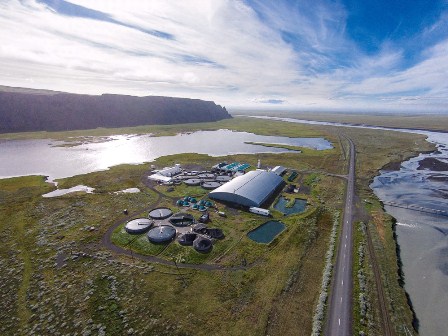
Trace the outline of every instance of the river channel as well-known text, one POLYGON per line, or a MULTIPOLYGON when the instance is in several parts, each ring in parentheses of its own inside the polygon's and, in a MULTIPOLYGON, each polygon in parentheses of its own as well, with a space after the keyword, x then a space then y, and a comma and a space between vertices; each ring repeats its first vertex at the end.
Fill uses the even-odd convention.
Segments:
MULTIPOLYGON (((385 210, 397 220, 396 231, 405 283, 405 288, 411 299, 419 324, 419 334, 423 336, 447 335, 448 325, 448 217, 439 215, 385 205, 385 210)), ((425 153, 402 163, 399 171, 381 171, 370 186, 379 199, 384 202, 393 202, 397 204, 406 206, 411 205, 424 208, 444 211, 448 211, 448 133, 435 132, 407 129, 397 129, 301 120, 286 118, 266 117, 259 118, 297 123, 386 130, 426 135, 429 142, 434 143, 437 147, 437 151, 433 153, 425 153)))

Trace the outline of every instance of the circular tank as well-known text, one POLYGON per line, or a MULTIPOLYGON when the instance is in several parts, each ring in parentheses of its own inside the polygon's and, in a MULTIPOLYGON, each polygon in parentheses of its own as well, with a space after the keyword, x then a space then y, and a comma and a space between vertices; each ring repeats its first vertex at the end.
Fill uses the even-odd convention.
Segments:
POLYGON ((227 182, 231 180, 232 178, 233 177, 226 175, 222 175, 224 176, 218 176, 216 177, 216 181, 221 182, 227 182))
POLYGON ((162 225, 153 228, 147 233, 148 240, 154 243, 161 243, 170 241, 175 237, 176 233, 176 229, 173 227, 169 225, 162 225))
POLYGON ((210 180, 210 179, 213 180, 215 179, 215 175, 213 174, 207 173, 202 174, 198 175, 198 178, 210 180))
POLYGON ((179 236, 178 239, 179 244, 184 245, 193 245, 194 240, 197 238, 197 234, 195 233, 184 233, 179 236))
POLYGON ((172 215, 172 211, 168 208, 158 208, 151 210, 149 213, 149 217, 153 219, 160 220, 165 219, 171 216, 172 215))
POLYGON ((184 181, 185 184, 189 186, 196 186, 200 185, 201 181, 202 180, 198 179, 192 178, 193 179, 188 179, 184 181))
POLYGON ((190 225, 194 223, 194 219, 193 215, 186 213, 184 213, 180 212, 182 213, 177 213, 175 214, 169 219, 170 223, 176 226, 182 227, 190 225))
POLYGON ((207 232, 207 226, 205 224, 201 223, 198 224, 197 224, 193 227, 193 231, 197 233, 206 234, 207 232))
POLYGON ((213 245, 212 246, 212 242, 210 239, 203 237, 199 236, 194 240, 193 245, 194 249, 199 252, 204 253, 209 252, 211 249, 213 245))
POLYGON ((211 228, 206 230, 207 235, 211 237, 212 238, 218 239, 222 239, 224 238, 224 234, 222 230, 218 228, 211 228))
POLYGON ((139 219, 134 219, 130 221, 125 225, 125 229, 127 233, 134 234, 140 234, 144 233, 150 229, 153 224, 153 223, 150 219, 144 218, 137 218, 139 219))
POLYGON ((221 184, 218 182, 205 182, 201 185, 202 187, 203 188, 207 190, 212 190, 218 188, 221 184))

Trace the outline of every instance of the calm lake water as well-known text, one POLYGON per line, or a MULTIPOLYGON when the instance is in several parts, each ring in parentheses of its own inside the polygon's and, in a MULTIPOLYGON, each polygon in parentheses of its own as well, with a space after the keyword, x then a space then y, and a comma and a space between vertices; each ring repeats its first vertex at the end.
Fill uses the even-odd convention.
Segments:
MULTIPOLYGON (((385 206, 386 211, 397 220, 396 230, 405 281, 405 288, 410 297, 420 325, 419 334, 423 336, 442 335, 447 335, 448 325, 448 217, 434 215, 407 209, 385 206)), ((388 128, 363 126, 280 118, 260 117, 260 118, 298 123, 389 130, 427 135, 427 141, 437 145, 438 152, 429 154, 422 154, 403 163, 399 171, 381 171, 370 186, 381 201, 390 201, 405 205, 411 204, 431 209, 448 210, 448 171, 434 171, 430 169, 417 169, 424 159, 436 159, 443 163, 448 163, 448 134, 444 133, 416 130, 397 130, 388 128)))
POLYGON ((51 180, 103 170, 121 164, 139 164, 145 162, 150 162, 162 156, 183 153, 194 153, 207 154, 213 156, 221 156, 233 154, 276 153, 291 152, 286 149, 267 147, 249 144, 244 142, 257 142, 281 144, 307 147, 321 150, 333 148, 331 143, 322 138, 293 138, 273 136, 262 136, 244 132, 235 132, 227 130, 218 130, 216 131, 200 131, 192 133, 172 136, 154 137, 147 135, 122 135, 109 137, 106 141, 98 143, 88 143, 72 147, 59 147, 65 143, 59 141, 45 140, 13 140, 0 142, 0 178, 30 175, 46 175, 51 180))

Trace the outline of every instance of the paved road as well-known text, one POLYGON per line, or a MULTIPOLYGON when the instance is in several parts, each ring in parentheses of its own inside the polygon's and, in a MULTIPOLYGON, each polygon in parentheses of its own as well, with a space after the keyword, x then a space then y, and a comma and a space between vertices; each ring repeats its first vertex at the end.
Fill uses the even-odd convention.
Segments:
POLYGON ((351 139, 347 138, 350 145, 350 150, 349 169, 347 181, 346 199, 343 219, 342 228, 334 273, 333 283, 329 302, 328 319, 325 334, 329 336, 343 336, 352 335, 352 270, 353 242, 352 233, 353 227, 352 223, 353 215, 353 205, 355 185, 354 186, 355 176, 355 146, 351 139))

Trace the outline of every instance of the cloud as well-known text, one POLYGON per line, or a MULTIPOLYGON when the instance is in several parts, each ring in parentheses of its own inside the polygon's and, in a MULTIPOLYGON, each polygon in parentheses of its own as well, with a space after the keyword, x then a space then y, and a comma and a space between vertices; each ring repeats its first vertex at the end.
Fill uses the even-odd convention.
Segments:
POLYGON ((86 7, 74 4, 70 2, 62 0, 37 0, 38 2, 46 5, 50 9, 55 12, 59 14, 68 16, 73 17, 77 17, 91 19, 115 24, 130 28, 135 29, 144 33, 158 37, 171 40, 175 38, 173 35, 159 30, 142 28, 138 26, 130 24, 125 23, 115 19, 109 15, 103 12, 95 10, 90 9, 86 7))
POLYGON ((447 84, 447 34, 442 23, 444 16, 413 38, 416 43, 431 35, 432 45, 425 45, 415 58, 409 63, 410 50, 386 40, 375 54, 365 54, 346 33, 347 18, 350 14, 342 3, 322 1, 254 1, 200 0, 178 1, 40 0, 7 0, 0 3, 0 27, 2 31, 2 42, 0 46, 0 85, 25 86, 71 92, 99 94, 107 92, 140 95, 166 95, 208 99, 227 106, 259 106, 277 104, 285 108, 309 108, 334 109, 375 107, 382 108, 420 107, 424 104, 441 109, 448 96, 447 84))

